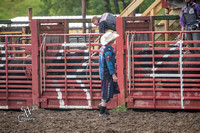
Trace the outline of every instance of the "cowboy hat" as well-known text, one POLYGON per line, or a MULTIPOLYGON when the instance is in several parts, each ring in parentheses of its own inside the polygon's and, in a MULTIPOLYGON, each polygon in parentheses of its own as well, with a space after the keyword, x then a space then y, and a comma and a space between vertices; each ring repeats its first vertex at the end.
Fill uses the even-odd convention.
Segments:
POLYGON ((119 37, 119 35, 115 33, 110 32, 106 32, 101 38, 101 44, 104 45, 108 44, 110 42, 118 37, 119 37))

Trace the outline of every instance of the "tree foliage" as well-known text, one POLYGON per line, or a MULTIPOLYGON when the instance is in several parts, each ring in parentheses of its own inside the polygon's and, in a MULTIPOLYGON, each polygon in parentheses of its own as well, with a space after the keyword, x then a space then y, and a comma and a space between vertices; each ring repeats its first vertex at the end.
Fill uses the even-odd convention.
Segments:
MULTIPOLYGON (((0 0, 0 19, 10 19, 14 17, 21 16, 28 16, 28 8, 33 8, 33 16, 58 16, 77 15, 81 15, 82 13, 82 0, 0 0)), ((109 12, 115 14, 119 14, 133 1, 131 0, 86 0, 86 14, 89 15, 100 15, 106 12, 109 12)), ((139 10, 137 10, 141 13, 145 11, 155 0, 144 0, 144 2, 139 6, 139 10)))
MULTIPOLYGON (((42 8, 41 13, 43 15, 81 15, 82 13, 82 0, 58 0, 40 0, 44 3, 42 8)), ((131 0, 86 0, 86 14, 89 15, 95 15, 102 14, 106 12, 109 12, 115 14, 119 14, 133 1, 131 0)), ((144 2, 139 6, 139 10, 137 10, 141 13, 145 11, 155 0, 144 0, 144 2)))
MULTIPOLYGON (((82 13, 82 0, 58 0, 40 0, 44 3, 41 10, 40 14, 45 15, 81 15, 82 13)), ((86 0, 86 14, 89 15, 102 14, 105 12, 109 12, 115 14, 120 14, 120 12, 124 10, 124 8, 132 1, 130 0, 86 0)))
POLYGON ((42 9, 40 8, 43 3, 39 0, 0 0, 0 19, 10 19, 14 17, 21 16, 28 16, 28 8, 33 8, 33 16, 38 15, 40 10, 42 9))
POLYGON ((43 7, 42 5, 40 13, 43 16, 47 16, 45 15, 52 16, 57 16, 74 15, 81 15, 82 13, 82 0, 41 0, 43 3, 43 7))
POLYGON ((144 2, 140 5, 138 10, 139 10, 140 13, 142 13, 156 0, 144 0, 144 2))

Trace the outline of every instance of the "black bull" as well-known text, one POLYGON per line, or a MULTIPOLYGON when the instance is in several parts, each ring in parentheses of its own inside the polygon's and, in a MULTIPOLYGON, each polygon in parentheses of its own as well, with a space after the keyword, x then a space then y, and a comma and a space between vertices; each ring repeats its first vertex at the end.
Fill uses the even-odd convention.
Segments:
MULTIPOLYGON (((8 64, 16 64, 16 66, 17 67, 8 67, 8 70, 26 70, 26 67, 18 67, 17 65, 20 64, 31 64, 31 61, 29 60, 10 60, 9 59, 8 64)), ((179 57, 170 57, 166 58, 160 57, 156 57, 154 61, 157 62, 161 61, 166 62, 177 62, 179 61, 179 57)), ((155 68, 179 68, 179 65, 177 64, 159 64, 155 65, 155 68)), ((154 55, 166 55, 164 54, 178 55, 179 53, 179 51, 155 51, 154 55)), ((180 72, 176 70, 171 70, 167 71, 163 70, 158 70, 160 71, 155 71, 155 74, 179 74, 180 72)), ((69 63, 89 63, 89 60, 87 59, 70 59, 65 62, 69 63)), ((200 61, 200 59, 197 57, 186 57, 188 58, 183 58, 183 62, 195 62, 200 61)), ((88 56, 88 53, 68 53, 67 56, 69 57, 73 57, 77 56, 79 57, 88 56)), ((78 69, 88 69, 90 68, 86 65, 87 66, 67 66, 67 69, 75 70, 78 69)), ((89 75, 89 72, 82 72, 79 71, 75 72, 67 72, 67 75, 89 75)), ((147 61, 151 62, 152 60, 152 58, 134 58, 134 62, 143 62, 147 61)), ((134 68, 152 68, 152 64, 140 64, 138 65, 134 65, 134 68)), ((183 68, 199 68, 200 66, 199 64, 183 64, 183 68)), ((48 69, 59 70, 65 69, 65 66, 50 66, 46 68, 48 69)), ((26 73, 9 73, 8 76, 25 76, 28 74, 26 73)), ((182 74, 200 74, 200 71, 182 71, 182 74)), ((150 55, 153 53, 150 51, 140 51, 140 52, 136 54, 140 55, 150 55)), ((63 72, 48 72, 47 75, 65 75, 65 73, 63 72)), ((65 61, 64 59, 60 59, 56 60, 55 59, 50 62, 51 63, 64 63, 65 61)), ((149 71, 134 71, 135 74, 141 74, 141 73, 145 74, 152 73, 149 71)), ((98 59, 94 59, 93 58, 92 63, 98 63, 98 59)), ((0 60, 0 64, 6 64, 6 61, 4 60, 0 60)), ((4 76, 7 74, 0 72, 0 76, 4 76)), ((100 74, 98 72, 93 72, 92 74, 96 75, 100 74)), ((57 52, 56 57, 61 56, 62 56, 59 52, 58 54, 57 52)), ((1 67, 1 70, 5 70, 5 67, 1 67)), ((95 69, 98 69, 98 66, 96 66, 95 69)))
POLYGON ((0 89, 4 89, 6 88, 2 86, 5 86, 7 84, 9 89, 24 89, 28 90, 31 89, 31 82, 32 78, 31 73, 31 68, 30 71, 29 71, 26 66, 31 66, 31 60, 8 60, 7 62, 7 66, 6 65, 6 60, 0 60, 0 89), (7 68, 7 72, 6 70, 6 66, 7 68), (6 83, 7 82, 9 83, 6 83))
MULTIPOLYGON (((67 53, 66 57, 72 57, 72 59, 55 59, 47 62, 50 64, 60 64, 58 63, 62 64, 66 62, 67 63, 66 65, 66 69, 69 70, 73 70, 77 72, 67 72, 67 75, 89 75, 89 72, 85 71, 78 71, 81 70, 88 70, 89 68, 89 54, 87 53, 67 53), (86 59, 78 59, 78 57, 86 57, 86 59), (83 66, 81 65, 82 63, 83 65, 83 66), (73 65, 74 63, 74 67, 73 65), (74 59, 75 58, 77 59, 74 59), (71 65, 68 65, 69 64, 71 65), (77 65, 78 64, 80 65, 77 65)), ((65 68, 65 66, 58 66, 54 65, 56 66, 49 66, 48 65, 47 70, 49 69, 58 70, 64 70, 65 68)), ((63 72, 48 72, 47 75, 49 74, 50 75, 65 75, 65 73, 63 72)), ((94 63, 98 63, 98 59, 91 59, 91 63, 93 64, 94 63)), ((56 53, 55 57, 65 57, 60 53, 56 53)), ((94 72, 95 75, 99 73, 98 72, 94 72)), ((95 67, 93 68, 97 69, 97 67, 95 67)))
MULTIPOLYGON (((9 58, 13 58, 12 60, 8 60, 7 64, 8 64, 7 70, 9 71, 10 70, 26 70, 26 66, 18 66, 22 64, 27 65, 31 65, 32 63, 32 61, 30 60, 14 60, 14 58, 12 57, 7 57, 9 58), (11 66, 10 66, 8 65, 13 65, 11 66), (12 66, 14 65, 16 66, 12 66)), ((8 76, 25 76, 28 74, 24 73, 17 73, 11 72, 13 73, 8 73, 8 76)), ((0 60, 0 65, 6 65, 6 60, 0 60)), ((6 69, 5 67, 7 66, 1 66, 3 67, 0 67, 1 70, 6 70, 6 69)), ((1 71, 0 76, 5 76, 5 73, 2 73, 1 71)), ((1 56, 0 56, 1 59, 3 57, 1 56)))
MULTIPOLYGON (((200 68, 200 63, 195 64, 189 63, 192 62, 200 62, 200 58, 198 57, 186 57, 182 58, 182 62, 184 62, 182 65, 182 67, 179 66, 182 64, 178 63, 180 61, 179 54, 180 54, 178 50, 169 51, 159 50, 161 51, 156 50, 158 51, 154 51, 154 62, 156 62, 154 68, 154 74, 156 75, 158 75, 154 77, 157 78, 163 79, 161 78, 168 79, 176 79, 180 77, 174 75, 178 75, 181 73, 184 75, 188 75, 187 74, 191 75, 200 74, 200 71, 194 70, 183 70, 181 71, 180 68, 187 69, 187 68, 191 69, 192 68, 196 69, 200 68), (170 55, 174 56, 175 57, 170 57, 170 55), (162 55, 158 57, 157 55, 162 55), (161 76, 159 78, 159 75, 163 75, 161 76)), ((140 51, 136 54, 139 55, 143 55, 143 57, 138 57, 134 58, 134 62, 144 62, 142 63, 137 63, 133 66, 135 70, 134 73, 135 74, 147 74, 152 75, 148 77, 154 76, 153 75, 153 67, 152 63, 146 64, 144 63, 147 62, 152 62, 153 60, 151 56, 149 56, 147 59, 145 55, 151 55, 152 55, 152 51, 140 51)), ((168 88, 177 88, 170 83, 181 83, 179 82, 173 82, 169 81, 165 80, 167 81, 160 81, 161 85, 162 84, 164 85, 161 87, 168 88)), ((183 76, 183 79, 198 79, 200 77, 188 77, 190 76, 185 77, 183 76)), ((191 84, 191 86, 196 83, 198 82, 194 81, 189 82, 189 80, 188 81, 184 83, 191 84)), ((147 77, 143 77, 143 78, 147 78, 148 76, 147 77)), ((144 87, 148 87, 150 86, 146 86, 144 87)), ((133 77, 136 78, 138 77, 133 77)))
MULTIPOLYGON (((180 64, 178 63, 180 59, 179 57, 179 53, 180 54, 178 50, 174 50, 170 51, 164 50, 160 51, 156 50, 158 51, 154 51, 154 55, 163 55, 159 57, 154 57, 154 61, 157 62, 171 62, 168 64, 160 64, 158 63, 155 65, 155 74, 164 74, 168 75, 165 77, 169 79, 168 74, 173 75, 173 74, 176 75, 180 74, 180 64), (176 57, 165 57, 165 55, 176 55, 176 57), (165 68, 166 68, 170 70, 164 70, 165 68), (173 69, 171 71, 169 68, 173 69), (160 70, 159 70, 160 67, 162 69, 160 70), (158 69, 157 71, 156 68, 158 68, 158 69)), ((182 61, 185 62, 195 62, 200 61, 200 59, 197 57, 189 57, 185 58, 182 58, 182 61)), ((152 57, 150 58, 134 58, 134 61, 137 62, 152 62, 152 57)), ((72 60, 67 60, 67 63, 81 63, 90 62, 86 59, 82 60, 80 59, 76 59, 72 60)), ((138 68, 152 68, 152 64, 137 64, 133 67, 138 68)), ((200 66, 199 64, 195 65, 196 64, 183 64, 182 67, 185 68, 199 68, 200 66)), ((88 67, 84 66, 67 66, 67 69, 85 69, 88 67)), ((70 57, 71 56, 88 56, 88 54, 84 53, 78 53, 70 54, 70 53, 66 56, 70 57)), ((66 74, 70 75, 74 75, 72 74, 79 75, 89 75, 89 73, 83 72, 78 72, 72 73, 74 72, 69 72, 66 74)), ((137 53, 139 55, 152 55, 152 51, 139 51, 141 52, 137 53)), ((182 71, 182 74, 200 74, 200 72, 198 71, 182 71)), ((134 74, 139 74, 143 73, 144 74, 148 74, 152 73, 152 69, 151 71, 134 71, 134 74)), ((50 66, 52 67, 48 67, 47 69, 65 69, 64 66, 50 66)), ((53 63, 63 63, 65 62, 64 59, 62 60, 54 60, 53 63)), ((50 74, 54 75, 63 75, 66 73, 57 72, 55 72, 50 74)), ((93 63, 98 63, 98 59, 94 59, 96 60, 93 60, 93 63)), ((57 56, 61 56, 60 52, 55 55, 57 56)), ((98 75, 99 73, 97 72, 95 73, 92 74, 98 75)), ((189 78, 191 77, 186 77, 189 78)))
MULTIPOLYGON (((64 80, 66 76, 67 78, 67 83, 69 88, 76 89, 80 89, 84 88, 85 89, 89 89, 90 87, 88 86, 90 78, 90 66, 92 70, 92 73, 91 71, 92 76, 97 76, 99 75, 98 68, 98 60, 97 58, 93 59, 91 59, 91 64, 89 64, 89 53, 79 53, 81 52, 74 53, 70 52, 66 54, 66 56, 60 53, 56 53, 55 56, 55 57, 59 59, 47 60, 46 61, 46 80, 45 78, 47 86, 50 85, 55 86, 54 84, 49 81, 56 80, 64 80), (50 66, 47 65, 50 64, 50 66), (61 58, 62 56, 62 60, 61 58)), ((93 84, 99 85, 100 83, 99 78, 96 78, 92 77, 92 80, 95 80, 93 84)), ((99 87, 95 86, 97 87, 93 87, 93 89, 99 89, 99 87)), ((93 56, 91 57, 96 57, 99 55, 97 54, 93 56)), ((60 84, 56 85, 59 86, 59 85, 60 84)))
MULTIPOLYGON (((67 57, 88 57, 88 58, 84 59, 66 59, 67 64, 71 64, 71 65, 67 66, 67 69, 75 70, 80 69, 84 70, 85 69, 89 69, 89 64, 88 66, 89 61, 89 54, 87 53, 67 53, 67 57), (81 64, 86 64, 82 66, 78 66, 76 65, 74 66, 72 65, 73 63, 76 64, 76 63, 81 64)), ((7 62, 8 66, 7 69, 8 70, 26 70, 27 68, 23 66, 23 67, 19 65, 25 64, 23 65, 31 65, 32 63, 32 61, 30 60, 14 60, 15 57, 9 57, 7 58, 12 58, 12 60, 9 59, 7 62), (12 65, 13 66, 10 66, 8 65, 12 65)), ((45 61, 46 63, 53 64, 65 63, 65 59, 56 59, 47 61, 45 61)), ((68 75, 87 75, 90 73, 86 71, 80 72, 82 71, 78 71, 76 72, 67 72, 68 75)), ((65 68, 65 66, 58 66, 54 65, 56 66, 50 66, 46 67, 47 69, 60 70, 64 70, 65 68)), ((10 72, 12 73, 8 73, 8 76, 25 76, 28 74, 26 73, 18 73, 10 72)), ((6 66, 6 60, 0 60, 0 69, 2 70, 6 70, 5 64, 6 66), (5 66, 2 66, 3 65, 5 66)), ((49 72, 46 74, 53 75, 65 75, 65 73, 63 72, 49 72)), ((98 59, 93 59, 92 58, 91 63, 98 63, 98 59)), ((60 53, 58 53, 54 56, 57 57, 65 57, 60 53)), ((5 72, 0 72, 0 76, 5 76, 6 74, 5 72)), ((0 54, 0 59, 3 58, 5 58, 5 54, 0 54)), ((92 72, 96 74, 95 75, 99 73, 97 72, 92 72)), ((93 66, 96 70, 97 68, 98 67, 93 66)))

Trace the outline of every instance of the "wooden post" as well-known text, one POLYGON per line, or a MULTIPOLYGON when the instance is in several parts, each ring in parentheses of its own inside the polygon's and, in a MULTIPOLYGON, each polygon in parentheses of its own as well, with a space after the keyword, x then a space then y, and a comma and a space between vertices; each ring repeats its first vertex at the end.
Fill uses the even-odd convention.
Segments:
MULTIPOLYGON (((69 34, 69 23, 68 19, 66 19, 65 24, 65 34, 69 34)), ((67 44, 69 41, 69 36, 65 36, 67 37, 64 39, 67 44)))
MULTIPOLYGON (((155 16, 155 8, 153 8, 150 13, 150 16, 155 16)), ((152 22, 153 26, 154 27, 155 27, 154 24, 156 24, 156 20, 155 20, 152 22)), ((153 29, 157 30, 154 28, 153 28, 153 29)))
MULTIPOLYGON (((17 38, 16 37, 12 37, 12 44, 16 44, 17 42, 17 38)), ((18 54, 14 53, 13 54, 14 58, 17 54, 18 57, 18 54)), ((14 47, 11 48, 15 51, 17 49, 14 47)))
MULTIPOLYGON (((29 21, 32 21, 32 8, 29 8, 28 17, 29 15, 29 21)), ((31 29, 31 23, 29 23, 30 31, 31 29)))
MULTIPOLYGON (((169 31, 169 20, 165 20, 165 31, 169 31)), ((165 35, 165 41, 169 41, 169 36, 166 32, 165 35)), ((165 15, 169 15, 169 8, 166 8, 165 11, 165 15)), ((168 47, 168 44, 165 44, 165 47, 168 47)))
MULTIPOLYGON (((26 28, 24 26, 22 29, 22 35, 25 35, 26 33, 26 28)), ((27 37, 22 37, 22 44, 25 44, 25 40, 23 40, 27 37)), ((23 57, 27 56, 25 55, 27 54, 23 53, 23 57)))
MULTIPOLYGON (((86 0, 82 0, 82 18, 85 19, 86 17, 86 0)), ((86 33, 86 23, 84 21, 82 29, 82 33, 86 33)))
POLYGON ((149 16, 155 16, 155 8, 153 8, 150 13, 151 15, 149 16))

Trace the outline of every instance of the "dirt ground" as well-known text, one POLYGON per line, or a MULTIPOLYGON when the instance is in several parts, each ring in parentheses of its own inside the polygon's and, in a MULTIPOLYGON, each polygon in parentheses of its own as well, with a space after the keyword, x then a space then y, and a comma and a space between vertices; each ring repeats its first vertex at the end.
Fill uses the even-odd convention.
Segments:
POLYGON ((119 112, 115 110, 110 110, 111 116, 107 117, 98 117, 98 110, 50 110, 40 109, 38 110, 33 110, 31 116, 30 114, 29 119, 22 119, 27 121, 21 122, 18 121, 18 115, 23 114, 23 111, 18 111, 0 110, 0 133, 22 133, 26 132, 31 133, 75 133, 137 133, 200 133, 200 112, 190 111, 169 111, 164 110, 160 111, 150 110, 128 110, 125 112, 119 112))

